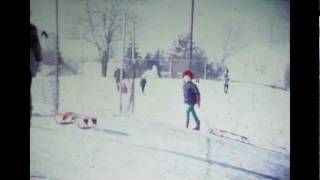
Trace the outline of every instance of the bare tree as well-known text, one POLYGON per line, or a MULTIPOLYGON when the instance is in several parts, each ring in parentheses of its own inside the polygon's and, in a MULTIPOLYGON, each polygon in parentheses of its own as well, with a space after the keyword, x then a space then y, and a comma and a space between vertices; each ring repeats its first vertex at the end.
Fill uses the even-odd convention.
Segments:
POLYGON ((109 60, 113 57, 114 53, 113 45, 115 41, 120 41, 121 30, 122 24, 122 16, 125 11, 128 16, 128 20, 130 21, 137 18, 134 15, 132 8, 134 4, 135 5, 139 4, 140 2, 144 2, 144 0, 130 0, 132 1, 124 0, 84 0, 85 6, 85 17, 79 18, 76 23, 82 26, 77 29, 73 29, 70 34, 69 38, 74 39, 81 39, 95 46, 98 52, 99 58, 101 61, 101 68, 102 76, 107 77, 107 72, 109 60), (80 28, 83 32, 78 32, 80 28))
MULTIPOLYGON (((222 50, 214 56, 215 61, 222 66, 225 66, 227 59, 239 52, 239 51, 247 46, 247 44, 240 41, 240 39, 242 31, 240 27, 236 27, 235 25, 229 25, 225 26, 223 30, 224 30, 223 35, 221 35, 225 38, 222 41, 222 50)), ((228 23, 231 24, 233 23, 228 23)))
POLYGON ((121 15, 121 0, 104 0, 101 2, 102 6, 98 3, 91 3, 91 0, 86 0, 85 3, 86 17, 80 20, 83 25, 84 31, 81 35, 81 39, 85 41, 94 45, 97 49, 99 56, 101 60, 101 68, 102 76, 107 77, 107 71, 108 63, 110 59, 113 55, 112 45, 115 40, 116 33, 120 29, 121 25, 121 19, 119 19, 121 15))

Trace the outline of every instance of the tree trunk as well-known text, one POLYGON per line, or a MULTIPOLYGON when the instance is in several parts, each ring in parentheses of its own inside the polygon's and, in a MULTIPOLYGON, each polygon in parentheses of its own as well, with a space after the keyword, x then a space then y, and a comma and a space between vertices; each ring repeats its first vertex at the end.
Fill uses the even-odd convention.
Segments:
POLYGON ((105 77, 106 77, 106 62, 104 57, 102 60, 102 76, 105 77))
POLYGON ((101 63, 103 64, 101 64, 102 70, 102 75, 103 77, 107 77, 107 71, 109 56, 109 48, 107 48, 107 50, 103 52, 102 59, 101 63))
POLYGON ((109 54, 110 50, 109 52, 110 49, 108 44, 106 55, 106 57, 105 61, 106 59, 105 64, 105 75, 107 76, 108 65, 109 59, 109 54))
POLYGON ((204 79, 207 79, 207 62, 204 62, 204 79))

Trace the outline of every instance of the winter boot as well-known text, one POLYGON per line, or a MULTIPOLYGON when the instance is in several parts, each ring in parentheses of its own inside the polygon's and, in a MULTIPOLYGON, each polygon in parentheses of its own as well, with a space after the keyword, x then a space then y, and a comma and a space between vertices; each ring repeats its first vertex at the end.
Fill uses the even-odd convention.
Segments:
POLYGON ((193 130, 200 130, 200 126, 196 126, 198 127, 193 128, 193 130))
POLYGON ((192 129, 194 130, 200 130, 200 121, 195 128, 192 129))

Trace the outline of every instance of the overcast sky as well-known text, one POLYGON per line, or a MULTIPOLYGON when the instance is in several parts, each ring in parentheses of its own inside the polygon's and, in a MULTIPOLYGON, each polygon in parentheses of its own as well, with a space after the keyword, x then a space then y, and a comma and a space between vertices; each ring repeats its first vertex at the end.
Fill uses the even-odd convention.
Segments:
MULTIPOLYGON (((268 47, 271 40, 279 41, 279 48, 283 47, 287 50, 289 45, 289 26, 290 28, 289 2, 280 0, 195 0, 194 29, 194 40, 206 53, 211 62, 214 56, 219 55, 225 34, 227 29, 234 28, 239 29, 239 45, 245 45, 249 48, 255 46, 259 46, 263 48, 268 47)), ((189 32, 190 24, 191 0, 146 0, 138 4, 140 6, 134 8, 139 18, 136 30, 137 34, 136 41, 140 52, 143 56, 148 52, 153 52, 157 49, 161 49, 168 53, 172 47, 173 41, 181 34, 185 34, 189 32)), ((75 20, 84 15, 84 6, 81 0, 60 0, 61 46, 62 53, 66 59, 93 58, 97 56, 97 52, 94 46, 85 42, 67 39, 74 25, 75 20)), ((55 32, 55 5, 53 0, 31 0, 31 22, 38 26, 40 30, 45 30, 55 32)), ((116 55, 115 58, 121 57, 121 46, 115 46, 116 55)), ((284 52, 288 54, 288 51, 284 52)))

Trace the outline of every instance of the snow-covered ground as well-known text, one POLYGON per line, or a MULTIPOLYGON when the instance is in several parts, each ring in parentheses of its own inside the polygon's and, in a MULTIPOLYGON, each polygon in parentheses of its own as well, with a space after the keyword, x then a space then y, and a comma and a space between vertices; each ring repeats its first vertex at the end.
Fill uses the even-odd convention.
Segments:
MULTIPOLYGON (((78 112, 98 117, 98 125, 96 129, 83 130, 72 124, 63 126, 56 124, 54 116, 41 116, 43 103, 34 102, 34 111, 40 115, 32 118, 31 136, 30 179, 44 178, 53 179, 88 179, 92 180, 107 179, 243 179, 289 179, 289 162, 290 148, 289 129, 290 125, 289 108, 290 101, 289 92, 258 85, 239 83, 231 83, 229 94, 224 94, 222 82, 203 80, 198 84, 201 93, 202 103, 200 109, 197 109, 201 122, 201 132, 196 132, 185 128, 185 107, 183 103, 182 86, 182 80, 166 79, 147 79, 146 94, 142 94, 139 87, 139 80, 136 81, 135 115, 127 114, 119 115, 119 95, 116 90, 114 79, 101 77, 97 75, 84 74, 75 76, 63 76, 60 80, 60 103, 61 111, 67 111, 78 112), (207 131, 211 128, 217 128, 229 131, 248 137, 253 146, 214 136, 207 131)), ((32 90, 35 101, 37 95, 41 96, 40 87, 44 87, 50 77, 38 76, 34 81, 32 90)), ((124 95, 125 103, 129 95, 124 95)), ((191 127, 195 126, 191 118, 191 127)))

